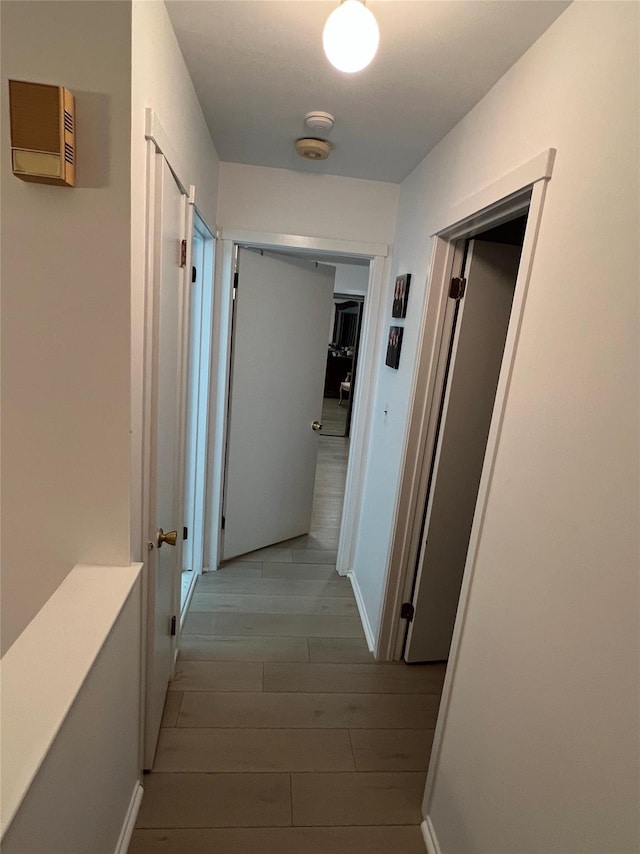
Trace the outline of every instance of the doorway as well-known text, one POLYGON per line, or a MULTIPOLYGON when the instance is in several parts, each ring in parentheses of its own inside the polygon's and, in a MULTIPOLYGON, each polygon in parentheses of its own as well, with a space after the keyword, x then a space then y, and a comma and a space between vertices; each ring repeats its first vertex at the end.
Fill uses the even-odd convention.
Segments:
POLYGON ((366 457, 364 451, 369 440, 368 414, 373 404, 377 323, 383 297, 384 275, 388 246, 383 244, 325 239, 296 235, 272 234, 223 229, 221 234, 220 285, 215 310, 216 327, 214 348, 219 357, 213 361, 219 366, 216 376, 212 378, 213 388, 210 416, 213 446, 210 450, 205 551, 205 567, 214 571, 221 561, 222 499, 225 454, 227 441, 227 415, 229 396, 229 370, 231 362, 231 337, 234 295, 233 284, 235 276, 235 246, 247 245, 272 251, 294 253, 309 259, 321 258, 322 263, 340 264, 354 258, 368 265, 367 296, 362 318, 358 371, 359 379, 352 406, 347 478, 344 496, 341 536, 338 544, 336 568, 339 574, 346 575, 351 567, 358 529, 366 457))
POLYGON ((180 606, 180 619, 183 623, 197 576, 202 573, 204 556, 206 476, 207 469, 208 419, 213 325, 213 282, 215 259, 215 238, 195 209, 193 219, 190 286, 188 301, 188 351, 185 450, 184 505, 184 527, 186 535, 183 543, 180 606))
POLYGON ((420 544, 412 585, 411 607, 402 655, 407 662, 447 660, 451 643, 491 421, 512 307, 527 218, 522 215, 514 219, 460 241, 456 245, 449 309, 450 321, 441 342, 436 371, 440 378, 439 389, 430 417, 435 439, 432 456, 428 461, 427 494, 421 521, 420 544))
POLYGON ((356 264, 337 263, 322 253, 304 253, 244 245, 237 248, 230 346, 229 399, 220 557, 225 560, 307 534, 311 528, 318 451, 331 436, 345 438, 346 417, 341 431, 326 431, 323 419, 323 389, 327 384, 327 363, 341 362, 337 373, 333 376, 337 407, 347 415, 353 411, 354 386, 347 392, 339 386, 355 375, 355 359, 362 321, 363 294, 335 294, 335 281, 345 281, 340 270, 354 271, 367 288, 369 273, 369 260, 353 259, 356 264), (341 354, 333 354, 338 342, 341 354))
MULTIPOLYGON (((449 210, 444 221, 432 232, 433 250, 421 327, 411 409, 399 486, 397 506, 378 635, 375 642, 377 660, 394 661, 402 658, 414 591, 414 572, 421 546, 422 526, 429 485, 430 465, 437 438, 437 418, 433 417, 442 395, 443 375, 439 368, 438 355, 451 327, 453 312, 449 291, 454 271, 462 269, 458 242, 522 216, 527 218, 515 291, 478 493, 450 654, 450 662, 455 665, 467 611, 483 525, 516 355, 518 342, 547 189, 553 173, 556 149, 546 149, 490 185, 471 195, 449 210)), ((450 684, 447 680, 443 694, 442 717, 446 715, 450 684)))
POLYGON ((246 246, 238 247, 233 318, 225 480, 223 502, 222 557, 223 561, 308 533, 311 521, 314 481, 319 441, 326 333, 334 291, 334 268, 305 259, 246 246))
POLYGON ((331 321, 324 387, 323 408, 323 436, 349 437, 352 405, 355 388, 357 368, 357 361, 364 297, 335 293, 331 321))

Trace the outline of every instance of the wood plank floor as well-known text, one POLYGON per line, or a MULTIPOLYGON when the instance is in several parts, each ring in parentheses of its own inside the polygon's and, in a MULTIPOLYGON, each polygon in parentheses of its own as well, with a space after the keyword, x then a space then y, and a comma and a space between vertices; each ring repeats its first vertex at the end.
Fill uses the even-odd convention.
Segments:
POLYGON ((143 779, 145 792, 129 854, 252 854, 355 854, 424 854, 420 808, 444 675, 443 665, 376 664, 367 648, 349 581, 336 575, 335 562, 346 467, 347 440, 322 437, 317 475, 312 529, 309 535, 243 557, 199 579, 190 608, 175 677, 167 698, 154 771, 143 779))
POLYGON ((322 432, 324 436, 344 437, 346 429, 346 424, 348 409, 348 394, 344 396, 341 406, 338 398, 324 398, 322 410, 322 432))

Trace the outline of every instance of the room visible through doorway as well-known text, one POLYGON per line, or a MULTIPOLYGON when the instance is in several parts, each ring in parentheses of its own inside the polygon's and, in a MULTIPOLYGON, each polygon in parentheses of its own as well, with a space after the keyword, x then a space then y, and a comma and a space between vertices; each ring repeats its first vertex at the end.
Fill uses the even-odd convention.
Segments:
MULTIPOLYGON (((336 284, 327 356, 322 414, 323 436, 349 436, 353 398, 354 397, 361 323, 365 297, 362 295, 337 293, 340 284, 336 284)), ((358 268, 357 276, 363 276, 359 286, 366 290, 368 272, 368 268, 358 268)))

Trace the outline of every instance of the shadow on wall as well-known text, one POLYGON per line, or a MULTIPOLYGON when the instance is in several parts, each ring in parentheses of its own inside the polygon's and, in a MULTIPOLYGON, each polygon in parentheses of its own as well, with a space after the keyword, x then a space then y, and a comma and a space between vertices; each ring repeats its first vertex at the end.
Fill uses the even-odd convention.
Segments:
POLYGON ((111 149, 111 98, 107 94, 74 90, 76 113, 77 139, 76 188, 95 189, 110 186, 111 149))

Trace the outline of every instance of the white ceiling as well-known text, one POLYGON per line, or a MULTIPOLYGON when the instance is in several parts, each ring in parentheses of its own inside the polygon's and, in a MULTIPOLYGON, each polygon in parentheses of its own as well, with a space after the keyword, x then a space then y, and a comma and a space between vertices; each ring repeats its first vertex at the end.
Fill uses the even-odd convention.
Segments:
POLYGON ((377 17, 381 34, 379 52, 370 67, 354 75, 341 74, 328 63, 321 48, 321 34, 325 20, 338 3, 325 0, 167 0, 168 10, 219 156, 226 161, 400 183, 421 160, 482 97, 570 4, 561 0, 370 0, 367 4, 377 17), (331 111, 337 124, 327 136, 335 150, 326 162, 307 162, 295 155, 294 141, 304 135, 318 135, 305 129, 304 116, 310 110, 331 111))

